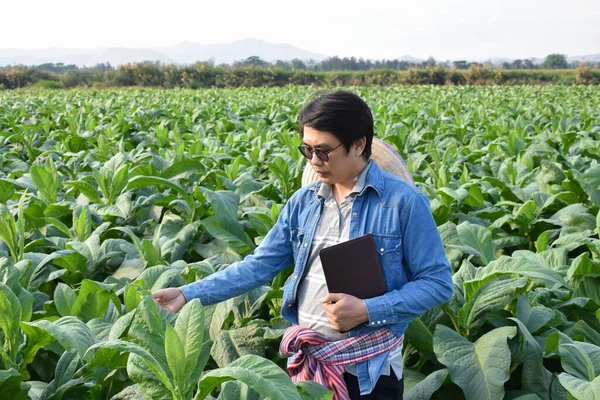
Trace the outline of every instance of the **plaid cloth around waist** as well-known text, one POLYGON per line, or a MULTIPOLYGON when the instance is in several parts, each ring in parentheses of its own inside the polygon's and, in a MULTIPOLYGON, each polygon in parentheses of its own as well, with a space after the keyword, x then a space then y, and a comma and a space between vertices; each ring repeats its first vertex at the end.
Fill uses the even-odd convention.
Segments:
POLYGON ((327 341, 325 337, 313 330, 294 325, 285 331, 280 347, 280 357, 290 357, 287 368, 293 382, 297 383, 306 380, 312 380, 326 387, 334 393, 334 400, 349 400, 348 391, 343 378, 344 365, 357 363, 368 360, 378 355, 391 350, 402 343, 404 336, 398 337, 389 330, 383 329, 336 341, 327 341))

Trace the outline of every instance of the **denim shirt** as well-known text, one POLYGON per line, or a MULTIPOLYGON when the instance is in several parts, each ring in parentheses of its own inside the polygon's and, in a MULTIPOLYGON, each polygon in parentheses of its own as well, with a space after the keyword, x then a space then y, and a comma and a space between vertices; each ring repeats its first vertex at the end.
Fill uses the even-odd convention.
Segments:
MULTIPOLYGON (((376 329, 386 328, 401 336, 410 322, 424 312, 450 300, 453 289, 451 269, 438 230, 431 213, 428 199, 415 187, 400 178, 381 170, 372 160, 365 187, 353 200, 349 239, 373 233, 388 291, 385 295, 363 300, 368 313, 369 322, 348 332, 353 336, 376 329)), ((183 293, 188 301, 198 297, 203 305, 210 305, 244 293, 271 280, 283 269, 294 263, 294 270, 284 287, 281 315, 294 324, 298 323, 296 297, 299 282, 303 275, 323 204, 317 193, 322 182, 318 181, 299 189, 287 202, 276 223, 251 256, 197 282, 181 287, 183 293)), ((361 395, 370 394, 382 372, 388 353, 384 353, 356 365, 361 395)))

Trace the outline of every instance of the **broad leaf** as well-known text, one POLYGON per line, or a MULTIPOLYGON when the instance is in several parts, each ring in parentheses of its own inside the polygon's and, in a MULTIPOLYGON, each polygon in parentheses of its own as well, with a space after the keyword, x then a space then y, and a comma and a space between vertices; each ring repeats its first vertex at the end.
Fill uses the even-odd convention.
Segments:
POLYGON ((482 336, 473 344, 454 331, 442 325, 438 325, 434 334, 434 350, 440 362, 447 366, 452 381, 461 387, 467 400, 471 400, 503 398, 504 394, 504 383, 509 379, 510 371, 511 353, 506 340, 516 335, 516 327, 504 327, 495 329, 482 336))
POLYGON ((229 366, 209 371, 203 375, 198 384, 198 391, 194 399, 201 400, 207 397, 214 388, 227 381, 236 379, 244 383, 266 398, 277 400, 300 400, 301 398, 294 384, 289 377, 286 372, 271 361, 255 355, 246 355, 230 364, 229 366))

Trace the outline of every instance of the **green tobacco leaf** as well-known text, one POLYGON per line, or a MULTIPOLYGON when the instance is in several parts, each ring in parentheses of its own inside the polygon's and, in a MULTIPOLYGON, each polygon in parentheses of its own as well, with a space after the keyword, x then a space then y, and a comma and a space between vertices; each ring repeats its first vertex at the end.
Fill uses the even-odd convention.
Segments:
POLYGON ((596 227, 596 218, 590 214, 587 206, 582 204, 573 204, 561 209, 548 219, 548 221, 560 226, 561 226, 561 235, 580 233, 584 232, 587 230, 594 230, 596 227))
POLYGON ((551 381, 552 375, 544 366, 543 362, 544 356, 544 351, 532 335, 523 322, 516 318, 508 318, 517 323, 520 332, 523 337, 525 350, 526 354, 523 363, 523 367, 521 377, 523 389, 536 394, 540 398, 544 400, 550 400, 550 395, 551 381))
MULTIPOLYGON (((185 304, 179 314, 175 324, 175 330, 182 343, 185 356, 183 360, 185 360, 184 369, 184 378, 192 385, 191 390, 195 384, 198 377, 194 377, 193 374, 198 363, 204 341, 204 310, 197 298, 185 304)), ((178 361, 182 363, 182 359, 178 361)))
POLYGON ((96 342, 89 328, 80 320, 75 317, 67 316, 59 319, 53 322, 45 320, 39 320, 34 322, 22 323, 24 324, 39 328, 45 331, 60 343, 65 350, 76 349, 80 358, 84 359, 84 355, 89 348, 96 342))
POLYGON ((228 381, 221 384, 219 395, 216 400, 260 400, 261 396, 257 392, 250 388, 246 385, 239 381, 228 381))
POLYGON ((108 340, 115 340, 120 339, 130 326, 132 322, 136 312, 135 308, 134 310, 118 318, 113 325, 109 333, 108 340))
POLYGON ((583 277, 587 275, 596 275, 600 276, 600 265, 590 260, 589 253, 586 252, 581 254, 573 260, 570 267, 567 272, 567 280, 570 280, 576 277, 583 277))
POLYGON ((0 393, 2 393, 3 398, 14 400, 25 400, 32 393, 30 392, 31 383, 22 383, 23 375, 13 368, 6 370, 0 370, 0 393))
POLYGON ((261 329, 254 325, 248 326, 231 330, 224 330, 220 332, 211 351, 211 355, 219 367, 224 367, 243 356, 249 354, 265 357, 265 345, 261 329))
POLYGON ((585 276, 580 282, 573 294, 573 297, 586 297, 592 299, 596 304, 596 305, 600 306, 600 277, 585 276))
POLYGON ((124 278, 134 280, 139 278, 146 268, 148 262, 141 258, 135 258, 133 259, 125 259, 119 268, 114 272, 112 276, 117 279, 122 279, 124 278))
POLYGON ((173 245, 171 252, 170 262, 172 263, 183 258, 184 254, 186 254, 189 246, 192 242, 200 226, 200 221, 197 221, 190 224, 188 224, 180 230, 174 238, 173 245))
POLYGON ((520 295, 517 301, 517 318, 524 324, 528 331, 534 333, 548 323, 554 316, 553 310, 542 306, 531 307, 526 297, 522 295, 520 295))
POLYGON ((474 279, 476 275, 477 269, 471 262, 467 260, 463 260, 462 264, 458 271, 454 274, 452 278, 454 286, 454 290, 452 298, 449 304, 456 314, 458 311, 464 304, 466 300, 465 297, 465 293, 464 282, 474 279))
POLYGON ((410 388, 406 387, 406 392, 402 398, 406 400, 429 400, 433 395, 442 385, 448 375, 448 369, 441 369, 443 370, 438 370, 432 373, 417 383, 411 386, 410 388))
POLYGON ((136 354, 131 353, 127 361, 127 374, 132 381, 137 383, 138 386, 143 395, 142 399, 163 400, 173 400, 174 396, 167 388, 152 370, 144 358, 136 354))
POLYGON ((92 202, 98 204, 103 204, 101 197, 96 190, 92 185, 85 181, 69 181, 64 183, 72 187, 80 192, 92 202))
POLYGON ((168 367, 166 360, 164 339, 165 331, 165 323, 155 302, 151 296, 146 296, 138 306, 132 323, 129 330, 129 339, 136 344, 145 348, 157 359, 161 368, 166 371, 168 367))
POLYGON ((186 383, 187 379, 186 372, 186 363, 183 362, 186 358, 184 347, 175 329, 169 324, 167 324, 165 334, 165 351, 167 363, 173 376, 173 380, 176 391, 182 394, 186 393, 186 383))
POLYGON ((10 200, 12 199, 15 193, 15 191, 12 183, 4 181, 5 180, 0 179, 0 204, 5 204, 10 200))
POLYGON ((59 189, 60 187, 60 181, 56 170, 52 164, 51 168, 48 163, 46 167, 35 165, 31 167, 30 171, 31 177, 37 189, 40 196, 50 204, 56 203, 59 189))
MULTIPOLYGON (((595 345, 600 346, 600 331, 591 327, 585 320, 580 319, 576 323, 565 330, 565 334, 566 334, 574 340, 590 343, 595 345)), ((598 324, 596 323, 593 325, 598 326, 598 324)), ((594 323, 593 319, 591 322, 594 323)))
POLYGON ((225 218, 216 216, 212 216, 202 220, 202 224, 209 234, 210 234, 217 239, 227 243, 234 249, 237 251, 244 251, 253 248, 253 244, 250 238, 246 233, 242 225, 237 220, 230 218, 225 218))
POLYGON ((587 169, 582 173, 576 170, 570 170, 573 172, 574 176, 581 186, 585 191, 588 195, 590 199, 596 206, 600 206, 600 166, 595 166, 587 169))
POLYGON ((540 234, 537 239, 535 244, 537 252, 541 252, 547 249, 552 231, 551 230, 547 230, 540 234))
POLYGON ((144 257, 147 262, 148 266, 158 265, 161 260, 160 247, 155 247, 151 240, 143 239, 141 242, 144 254, 144 257))
POLYGON ((533 260, 523 257, 515 257, 501 256, 500 258, 492 262, 485 267, 477 269, 475 278, 464 283, 465 287, 466 298, 468 299, 482 286, 502 275, 516 276, 520 276, 548 281, 566 286, 566 284, 559 273, 543 266, 539 263, 533 260))
POLYGON ((458 236, 462 244, 474 250, 477 255, 481 258, 483 264, 487 264, 495 259, 495 253, 496 249, 492 241, 492 236, 489 230, 481 226, 467 222, 464 222, 456 227, 458 236))
POLYGON ((59 282, 54 292, 54 299, 55 305, 57 310, 61 316, 72 316, 73 314, 72 309, 76 299, 77 299, 77 293, 71 288, 67 285, 63 283, 59 282))
POLYGON ((23 332, 26 336, 24 347, 20 349, 23 359, 23 364, 26 365, 30 364, 34 359, 39 349, 42 347, 50 345, 55 339, 43 329, 38 327, 21 323, 20 326, 23 332))
POLYGON ((52 225, 53 228, 58 230, 69 238, 69 239, 73 240, 75 239, 72 232, 70 230, 64 223, 59 220, 55 218, 50 217, 46 217, 45 216, 44 221, 50 225, 52 225))
POLYGON ((447 366, 451 378, 463 391, 467 400, 492 399, 499 399, 504 397, 504 384, 509 378, 510 372, 511 353, 506 339, 515 337, 517 331, 516 327, 507 327, 497 328, 480 337, 474 344, 470 342, 451 329, 439 324, 434 332, 434 350, 440 362, 447 366))
POLYGON ((468 299, 464 306, 460 310, 458 315, 461 325, 471 334, 475 332, 483 324, 488 313, 501 310, 510 305, 517 294, 524 291, 528 281, 527 278, 515 278, 501 279, 501 278, 489 282, 468 299))
POLYGON ((142 300, 143 298, 139 291, 141 289, 138 285, 132 284, 128 284, 125 288, 123 296, 126 309, 128 313, 133 311, 138 305, 142 300))
POLYGON ((185 177, 190 173, 201 173, 205 171, 205 167, 200 159, 184 159, 176 161, 166 169, 162 172, 160 177, 169 180, 173 179, 177 179, 185 177))
POLYGON ((561 364, 565 372, 575 377, 592 382, 596 377, 600 376, 600 347, 592 344, 581 342, 568 343, 560 344, 559 348, 559 352, 561 359, 561 364))
POLYGON ((409 325, 405 333, 406 343, 409 344, 419 351, 424 356, 433 360, 435 356, 433 352, 433 336, 427 327, 420 318, 415 318, 409 325))
POLYGON ((45 389, 42 397, 44 398, 61 397, 57 396, 59 389, 72 380, 77 368, 80 359, 75 349, 72 349, 63 353, 58 361, 54 375, 54 378, 45 389))
POLYGON ((536 203, 532 200, 529 200, 520 207, 517 211, 515 215, 515 220, 520 222, 522 225, 526 226, 535 218, 537 209, 536 203))
POLYGON ((173 279, 179 276, 179 270, 175 268, 163 265, 160 265, 146 268, 136 280, 135 283, 139 284, 144 289, 153 292, 170 286, 173 279))
MULTIPOLYGON (((71 257, 76 258, 81 257, 79 254, 71 250, 59 250, 45 256, 33 270, 27 280, 26 289, 32 292, 38 289, 40 285, 48 280, 51 272, 53 269, 49 264, 58 262, 62 259, 69 260, 71 257)), ((68 265, 68 262, 64 263, 68 265)))
POLYGON ((480 187, 475 184, 471 184, 468 188, 468 194, 463 201, 463 203, 474 207, 484 208, 485 206, 484 201, 484 197, 480 187))
POLYGON ((87 206, 77 206, 73 212, 73 227, 79 241, 83 242, 88 239, 92 232, 92 225, 91 214, 90 214, 87 206))
MULTIPOLYGON (((142 358, 148 367, 168 390, 172 392, 173 391, 173 387, 165 371, 151 353, 143 347, 130 342, 118 340, 108 341, 98 343, 89 347, 89 352, 100 348, 115 349, 121 352, 132 353, 142 358)), ((86 355, 87 357, 91 357, 91 353, 86 355)), ((129 370, 129 364, 128 366, 128 372, 129 370)))
POLYGON ((210 203, 215 215, 223 215, 232 218, 237 219, 237 216, 240 198, 235 192, 227 191, 212 191, 206 188, 201 188, 202 194, 207 198, 210 203))
POLYGON ((201 400, 207 397, 213 389, 217 387, 224 382, 236 379, 244 383, 264 397, 275 400, 300 400, 301 396, 286 372, 271 361, 255 355, 246 355, 224 368, 219 368, 208 372, 203 375, 198 384, 198 391, 194 399, 201 400))
POLYGON ((4 333, 4 350, 9 359, 3 360, 5 365, 8 367, 12 365, 16 360, 16 358, 20 341, 19 338, 19 326, 21 322, 22 314, 21 306, 17 297, 9 287, 0 282, 0 328, 4 333))
POLYGON ((79 290, 77 297, 71 308, 71 313, 84 321, 88 321, 94 318, 100 318, 104 316, 110 302, 113 301, 119 310, 120 306, 120 303, 111 285, 101 283, 86 279, 84 279, 79 290))
POLYGON ((566 389, 573 398, 587 400, 595 400, 600 399, 600 377, 596 378, 591 382, 577 378, 566 373, 561 373, 558 377, 562 386, 566 389))
MULTIPOLYGON (((185 189, 168 179, 152 176, 136 176, 129 180, 127 186, 127 190, 140 188, 164 186, 172 189, 179 194, 185 199, 189 199, 190 196, 185 189)), ((185 200, 187 201, 189 205, 189 201, 185 200)))
POLYGON ((303 400, 333 400, 333 393, 323 386, 313 381, 303 381, 296 384, 297 389, 300 395, 303 400))
POLYGON ((0 238, 8 247, 16 263, 19 259, 18 246, 17 239, 17 229, 16 224, 14 218, 8 209, 5 204, 0 204, 0 238))

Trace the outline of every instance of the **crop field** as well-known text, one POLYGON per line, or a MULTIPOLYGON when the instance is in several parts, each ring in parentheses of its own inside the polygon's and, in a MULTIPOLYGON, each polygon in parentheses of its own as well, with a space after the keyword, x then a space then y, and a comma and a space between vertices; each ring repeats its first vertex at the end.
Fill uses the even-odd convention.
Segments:
MULTIPOLYGON (((291 267, 260 288, 217 305, 204 307, 195 299, 177 315, 158 308, 149 294, 158 289, 190 283, 211 274, 252 252, 274 223, 287 199, 300 187, 305 162, 298 150, 297 113, 315 90, 306 86, 263 89, 157 90, 0 92, 0 399, 28 399, 328 399, 332 394, 316 384, 292 384, 276 351, 287 323, 279 316, 283 289, 291 267)), ((404 350, 405 399, 600 399, 600 86, 450 87, 394 86, 351 88, 368 102, 375 116, 375 135, 396 147, 405 160, 419 189, 427 195, 454 272, 454 295, 450 302, 419 317, 407 329, 404 350)))

